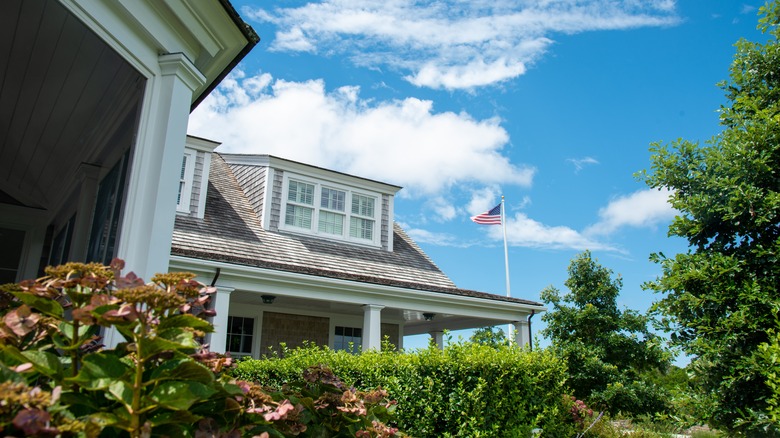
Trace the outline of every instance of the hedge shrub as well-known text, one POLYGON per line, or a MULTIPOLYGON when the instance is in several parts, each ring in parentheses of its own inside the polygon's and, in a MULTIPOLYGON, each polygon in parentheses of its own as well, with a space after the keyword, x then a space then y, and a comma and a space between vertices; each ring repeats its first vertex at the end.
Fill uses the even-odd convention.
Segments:
POLYGON ((291 350, 283 349, 281 354, 259 360, 243 360, 232 372, 234 377, 244 380, 257 381, 272 387, 280 387, 286 383, 298 383, 303 369, 324 363, 347 384, 364 391, 382 387, 398 404, 395 412, 398 427, 414 437, 531 437, 533 429, 542 429, 542 436, 551 437, 575 436, 576 430, 570 414, 570 401, 565 396, 566 367, 562 360, 546 350, 532 352, 513 346, 489 346, 472 343, 458 343, 441 350, 430 348, 409 353, 368 351, 358 355, 330 350, 326 347, 308 346, 291 350))

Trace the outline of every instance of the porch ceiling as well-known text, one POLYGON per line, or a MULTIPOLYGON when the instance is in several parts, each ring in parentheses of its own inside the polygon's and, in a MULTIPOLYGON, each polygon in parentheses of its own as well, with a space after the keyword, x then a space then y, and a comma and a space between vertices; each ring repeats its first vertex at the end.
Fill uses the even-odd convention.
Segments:
POLYGON ((112 152, 111 137, 113 130, 133 111, 143 86, 143 77, 68 11, 56 0, 29 1, 23 0, 3 0, 0 10, 0 201, 37 208, 49 209, 61 202, 81 162, 101 165, 112 152))

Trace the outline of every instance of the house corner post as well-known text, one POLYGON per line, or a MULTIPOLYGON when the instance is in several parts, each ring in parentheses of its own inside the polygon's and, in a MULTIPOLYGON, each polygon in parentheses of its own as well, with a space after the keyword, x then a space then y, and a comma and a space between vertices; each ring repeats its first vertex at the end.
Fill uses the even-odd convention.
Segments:
POLYGON ((371 349, 377 350, 381 350, 381 311, 385 306, 373 304, 363 305, 364 313, 363 334, 362 347, 363 351, 367 351, 371 349))
POLYGON ((530 345, 530 326, 527 320, 522 320, 513 322, 515 330, 515 341, 517 345, 524 348, 530 345))
POLYGON ((429 334, 435 343, 437 347, 440 351, 444 349, 444 332, 442 331, 430 331, 429 334))
POLYGON ((214 326, 214 332, 210 334, 208 342, 210 347, 209 351, 224 354, 227 350, 227 346, 226 342, 227 334, 227 327, 230 303, 230 296, 234 289, 229 287, 217 286, 217 291, 214 297, 214 303, 213 307, 216 312, 216 316, 214 316, 212 322, 214 326))
POLYGON ((143 278, 148 278, 159 272, 167 272, 170 254, 171 240, 176 212, 176 195, 184 150, 189 116, 194 91, 206 81, 205 77, 183 53, 160 55, 158 59, 159 71, 147 81, 135 144, 128 173, 127 194, 119 238, 118 256, 126 261, 128 268, 143 278))
MULTIPOLYGON (((160 71, 147 81, 146 89, 134 147, 131 156, 125 202, 118 240, 117 256, 125 261, 127 270, 135 272, 139 277, 148 279, 157 273, 167 272, 176 211, 176 194, 193 92, 206 81, 205 77, 185 55, 178 53, 161 55, 158 59, 160 71)), ((113 348, 122 340, 117 330, 107 330, 104 341, 106 347, 113 348)))

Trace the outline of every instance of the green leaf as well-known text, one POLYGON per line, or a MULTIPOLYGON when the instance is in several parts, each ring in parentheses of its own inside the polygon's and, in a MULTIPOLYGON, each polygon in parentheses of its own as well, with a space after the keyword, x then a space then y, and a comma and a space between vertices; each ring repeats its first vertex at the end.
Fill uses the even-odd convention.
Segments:
POLYGON ((93 390, 101 390, 109 387, 111 383, 122 378, 131 368, 110 352, 102 352, 86 355, 82 361, 82 367, 76 377, 67 380, 78 384, 86 389, 93 390))
POLYGON ((157 386, 150 394, 149 397, 160 405, 173 410, 186 410, 196 403, 206 400, 217 391, 209 387, 197 382, 173 381, 167 381, 157 386))
POLYGON ((56 301, 50 298, 42 297, 31 294, 27 292, 13 292, 12 294, 26 305, 39 311, 44 314, 58 318, 62 318, 64 312, 62 306, 56 301))
POLYGON ((160 322, 159 327, 160 330, 177 327, 187 327, 208 332, 213 332, 213 325, 207 321, 203 319, 190 314, 179 314, 165 319, 160 322))
POLYGON ((178 411, 164 411, 154 415, 149 420, 154 428, 155 427, 165 424, 191 425, 195 423, 203 417, 198 415, 195 415, 186 410, 180 410, 178 411))
POLYGON ((102 429, 117 424, 119 420, 116 415, 106 412, 98 412, 88 416, 87 421, 94 424, 98 426, 102 429))
MULTIPOLYGON (((158 337, 153 339, 144 339, 140 348, 139 355, 144 358, 148 358, 163 352, 170 351, 174 351, 190 349, 194 347, 167 339, 158 337)), ((180 329, 171 329, 174 330, 182 330, 180 329)), ((191 333, 189 338, 192 338, 191 333)))
POLYGON ((149 382, 167 380, 187 380, 194 381, 208 385, 214 381, 214 376, 210 369, 190 358, 165 361, 162 365, 153 370, 148 380, 149 382))
POLYGON ((0 380, 4 382, 14 382, 19 383, 24 381, 23 377, 18 373, 12 370, 1 362, 0 363, 0 380))
POLYGON ((133 389, 131 384, 122 380, 118 380, 113 382, 109 385, 107 395, 111 398, 120 402, 128 408, 128 409, 132 407, 133 395, 133 389))
POLYGON ((164 339, 180 344, 182 349, 198 348, 201 345, 195 340, 194 335, 191 331, 184 328, 176 327, 158 331, 158 337, 164 339))
POLYGON ((45 351, 30 350, 22 352, 22 353, 34 366, 38 372, 52 378, 61 378, 62 372, 62 365, 60 357, 45 351))
POLYGON ((0 363, 10 366, 16 366, 25 363, 30 362, 15 346, 11 345, 4 345, 0 344, 0 363))

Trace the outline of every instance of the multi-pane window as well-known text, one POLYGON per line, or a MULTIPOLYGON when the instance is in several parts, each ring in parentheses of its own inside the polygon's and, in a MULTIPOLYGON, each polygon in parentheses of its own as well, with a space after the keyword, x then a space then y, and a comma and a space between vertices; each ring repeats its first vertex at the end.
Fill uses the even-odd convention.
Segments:
POLYGON ((286 211, 285 214, 285 224, 300 228, 311 229, 312 221, 314 210, 314 185, 300 181, 290 180, 289 185, 286 211))
POLYGON ((346 193, 345 191, 323 187, 321 193, 321 207, 329 209, 344 212, 346 193))
POLYGON ((289 186, 288 201, 293 201, 302 204, 313 205, 314 191, 314 185, 299 181, 291 180, 289 186))
POLYGON ((376 240, 377 232, 377 203, 378 197, 363 193, 359 193, 337 185, 326 185, 313 180, 307 181, 290 176, 286 181, 285 202, 283 206, 284 217, 282 228, 292 231, 297 231, 362 243, 379 244, 376 240))
POLYGON ((345 203, 346 195, 345 191, 324 187, 321 190, 319 220, 318 231, 329 234, 340 236, 344 234, 345 203))
POLYGON ((343 233, 344 215, 322 210, 319 214, 319 223, 318 230, 323 233, 331 234, 341 236, 343 233))
POLYGON ((354 238, 369 240, 373 240, 374 218, 374 198, 353 193, 351 210, 353 215, 350 219, 350 236, 354 238))
POLYGON ((250 355, 252 352, 252 347, 254 327, 254 319, 245 317, 228 316, 227 339, 226 338, 227 351, 241 355, 250 355))
POLYGON ((362 328, 335 326, 334 350, 345 350, 354 353, 358 353, 362 343, 362 328))

